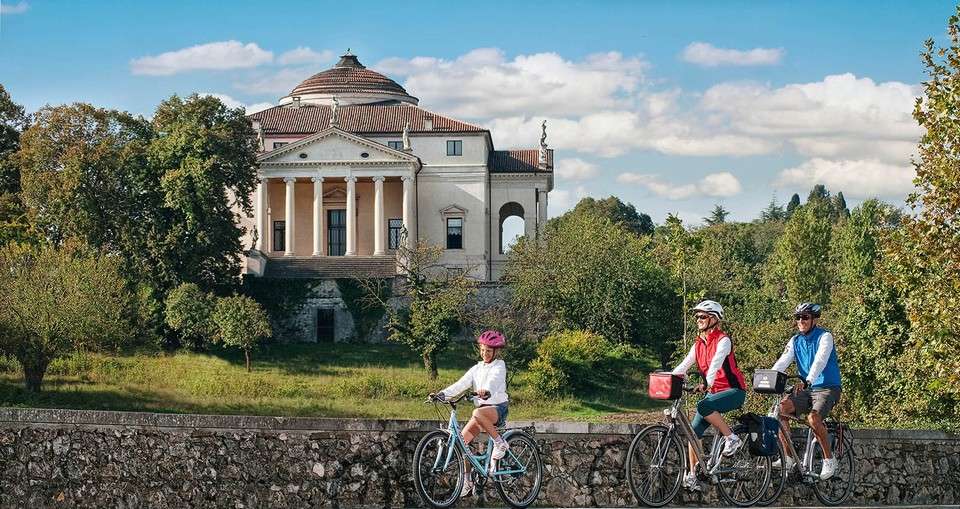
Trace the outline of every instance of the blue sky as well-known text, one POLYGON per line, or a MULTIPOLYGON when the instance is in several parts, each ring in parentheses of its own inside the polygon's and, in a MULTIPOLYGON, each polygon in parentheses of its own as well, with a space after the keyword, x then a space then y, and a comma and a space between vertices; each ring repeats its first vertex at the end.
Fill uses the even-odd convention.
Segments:
POLYGON ((739 220, 752 220, 774 195, 782 202, 820 182, 844 193, 852 204, 874 195, 899 204, 910 189, 910 154, 919 132, 909 115, 923 75, 918 56, 924 38, 944 39, 946 20, 955 8, 950 2, 493 2, 250 2, 79 2, 31 0, 3 1, 0 16, 0 81, 17 101, 33 111, 43 105, 77 101, 149 115, 158 102, 172 94, 213 93, 235 104, 259 107, 275 101, 299 80, 328 67, 348 46, 368 66, 396 79, 427 108, 492 128, 497 148, 535 146, 540 119, 548 119, 549 145, 556 150, 557 174, 551 213, 559 213, 583 196, 617 195, 660 221, 669 211, 695 223, 719 202, 739 220))

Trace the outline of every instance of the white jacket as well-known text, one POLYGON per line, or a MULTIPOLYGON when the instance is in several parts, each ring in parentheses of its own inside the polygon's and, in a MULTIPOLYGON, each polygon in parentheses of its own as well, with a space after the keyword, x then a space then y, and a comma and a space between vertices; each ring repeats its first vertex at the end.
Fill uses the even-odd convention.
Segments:
POLYGON ((472 387, 475 392, 490 391, 490 397, 484 401, 478 398, 473 401, 477 407, 484 404, 493 405, 508 402, 508 396, 506 390, 506 365, 502 359, 497 359, 488 364, 481 361, 469 369, 459 380, 443 390, 445 396, 452 397, 472 387))

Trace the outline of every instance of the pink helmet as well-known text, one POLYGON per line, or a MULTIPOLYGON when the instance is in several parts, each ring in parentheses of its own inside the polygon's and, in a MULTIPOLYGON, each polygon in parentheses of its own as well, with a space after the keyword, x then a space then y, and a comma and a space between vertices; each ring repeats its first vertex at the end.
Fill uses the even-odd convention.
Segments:
POLYGON ((503 334, 495 330, 487 330, 480 334, 477 340, 479 344, 488 346, 492 348, 500 348, 504 347, 506 342, 503 334))

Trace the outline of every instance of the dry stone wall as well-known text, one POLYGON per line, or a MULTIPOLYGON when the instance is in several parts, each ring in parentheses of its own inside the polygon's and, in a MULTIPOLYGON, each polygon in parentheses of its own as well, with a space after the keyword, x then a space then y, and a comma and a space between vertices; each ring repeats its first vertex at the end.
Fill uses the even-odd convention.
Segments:
MULTIPOLYGON (((436 422, 186 415, 58 410, 0 409, 0 507, 106 507, 129 508, 154 507, 412 507, 421 505, 412 485, 410 463, 417 440, 427 431, 438 426, 436 422)), ((860 430, 856 432, 859 481, 851 504, 955 504, 960 502, 960 437, 934 432, 860 430)), ((545 462, 545 482, 537 506, 636 506, 623 479, 624 454, 638 425, 569 423, 536 423, 536 434, 545 462)), ((780 503, 815 503, 811 494, 796 490, 785 493, 780 503)), ((701 506, 713 499, 687 499, 677 502, 701 506)), ((500 505, 491 487, 486 495, 490 505, 500 505)))

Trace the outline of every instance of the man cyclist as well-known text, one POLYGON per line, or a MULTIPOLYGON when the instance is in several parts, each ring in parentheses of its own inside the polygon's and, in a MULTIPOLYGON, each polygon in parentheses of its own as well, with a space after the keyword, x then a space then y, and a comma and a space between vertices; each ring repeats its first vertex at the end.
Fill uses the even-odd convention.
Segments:
MULTIPOLYGON (((823 451, 824 459, 820 476, 821 480, 829 479, 835 474, 838 461, 833 457, 828 437, 828 433, 823 421, 829 414, 841 397, 841 378, 833 334, 817 325, 817 321, 821 314, 821 305, 804 301, 795 307, 794 314, 798 332, 787 343, 782 354, 771 369, 785 373, 792 362, 796 361, 798 375, 803 379, 791 394, 781 402, 781 440, 785 451, 793 451, 789 438, 789 422, 786 415, 807 414, 807 419, 823 451)), ((792 470, 794 461, 788 454, 785 458, 787 470, 792 470)))
MULTIPOLYGON (((720 323, 724 318, 724 311, 720 304, 711 300, 704 300, 693 308, 699 333, 687 356, 671 373, 682 376, 695 364, 706 382, 697 389, 709 392, 697 405, 697 412, 691 424, 698 438, 702 438, 709 426, 713 425, 724 438, 723 456, 732 456, 742 445, 742 441, 730 428, 721 414, 741 407, 745 400, 745 381, 742 373, 738 368, 734 354, 732 340, 720 327, 720 323)), ((692 447, 688 447, 690 471, 684 477, 683 486, 689 490, 702 490, 695 473, 696 459, 692 447)))

